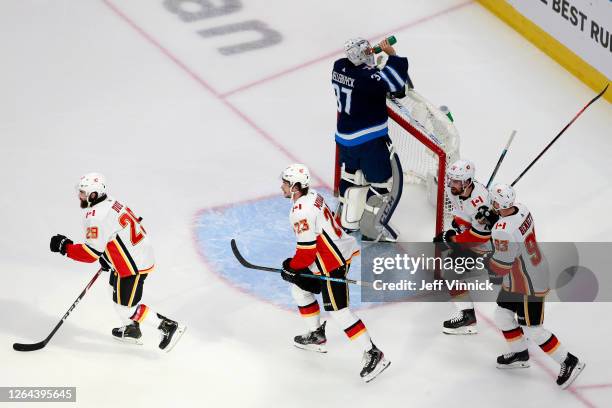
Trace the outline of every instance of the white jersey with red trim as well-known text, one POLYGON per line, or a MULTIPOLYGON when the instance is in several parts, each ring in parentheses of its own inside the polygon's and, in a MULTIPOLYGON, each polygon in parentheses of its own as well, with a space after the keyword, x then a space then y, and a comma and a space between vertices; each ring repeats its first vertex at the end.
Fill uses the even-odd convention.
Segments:
POLYGON ((549 289, 549 269, 548 264, 538 245, 535 234, 533 218, 527 207, 521 204, 515 204, 516 211, 513 215, 501 217, 492 229, 492 239, 495 249, 490 265, 493 272, 504 276, 502 284, 505 289, 512 292, 530 295, 545 295, 549 289))
POLYGON ((446 195, 451 203, 453 208, 452 212, 454 220, 461 230, 459 234, 462 238, 457 237, 457 242, 481 242, 481 244, 470 248, 480 253, 489 252, 493 249, 489 241, 490 231, 475 218, 479 208, 482 206, 490 206, 490 202, 489 193, 485 186, 474 180, 470 197, 464 198, 452 194, 450 188, 446 186, 446 195))
POLYGON ((152 246, 145 230, 140 223, 141 219, 136 216, 127 206, 111 198, 107 198, 106 200, 84 210, 84 226, 86 240, 84 244, 98 256, 104 254, 105 258, 111 262, 114 268, 121 277, 150 272, 153 268, 155 260, 152 246))
POLYGON ((292 261, 291 266, 297 269, 308 267, 313 272, 326 274, 350 262, 351 258, 359 252, 359 247, 355 238, 345 233, 337 223, 331 211, 320 194, 311 189, 308 194, 300 197, 294 202, 290 214, 290 222, 296 235, 297 243, 296 254, 292 261))

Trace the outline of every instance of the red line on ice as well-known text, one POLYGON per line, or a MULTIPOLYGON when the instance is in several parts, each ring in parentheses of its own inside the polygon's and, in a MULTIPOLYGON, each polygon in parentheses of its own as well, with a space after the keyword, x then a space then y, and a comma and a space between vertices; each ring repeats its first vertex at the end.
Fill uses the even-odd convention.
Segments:
POLYGON ((595 389, 608 388, 612 388, 612 383, 608 383, 606 384, 599 384, 583 385, 579 385, 574 388, 579 389, 583 389, 581 390, 588 389, 595 389))
MULTIPOLYGON (((233 90, 228 91, 221 95, 224 98, 270 81, 326 60, 343 53, 343 49, 336 49, 336 50, 286 69, 271 75, 241 86, 233 90)), ((387 31, 370 36, 369 39, 373 41, 382 37, 408 29, 441 16, 455 11, 473 3, 475 0, 469 0, 469 1, 447 8, 433 14, 425 16, 387 31)))
MULTIPOLYGON (((280 151, 293 162, 301 161, 281 143, 262 128, 248 115, 226 99, 228 96, 252 87, 272 80, 304 68, 334 56, 343 51, 337 50, 327 54, 251 83, 242 86, 234 90, 221 94, 206 81, 177 57, 169 50, 132 20, 129 16, 122 11, 113 3, 109 0, 101 0, 105 5, 150 43, 171 60, 182 70, 219 100, 230 110, 239 117, 257 133, 280 151)), ((464 2, 389 30, 384 33, 380 33, 372 36, 372 38, 378 38, 394 32, 398 32, 417 25, 431 20, 442 15, 455 11, 473 3, 474 0, 464 2)), ((325 182, 322 178, 312 172, 313 179, 319 184, 331 189, 330 184, 325 182)))
MULTIPOLYGON (((586 398, 576 389, 580 388, 572 385, 563 392, 568 392, 572 395, 586 407, 591 408, 597 408, 596 405, 591 402, 586 398)), ((553 379, 557 379, 557 373, 554 372, 539 359, 531 353, 530 356, 530 360, 536 363, 536 365, 544 371, 553 379)), ((486 322, 490 327, 496 330, 499 330, 494 322, 489 318, 482 313, 478 313, 478 318, 482 321, 486 322)), ((500 339, 502 338, 500 334, 500 339)))
MULTIPOLYGON (((158 49, 161 53, 167 57, 199 84, 213 95, 224 105, 235 114, 239 117, 257 133, 280 151, 293 162, 300 162, 300 160, 277 140, 262 128, 256 124, 254 120, 226 99, 204 79, 191 69, 170 51, 162 45, 153 37, 138 25, 128 16, 109 0, 101 0, 106 5, 119 17, 137 32, 148 42, 158 49)), ((333 188, 321 178, 312 172, 311 175, 317 183, 325 186, 330 189, 333 188)))

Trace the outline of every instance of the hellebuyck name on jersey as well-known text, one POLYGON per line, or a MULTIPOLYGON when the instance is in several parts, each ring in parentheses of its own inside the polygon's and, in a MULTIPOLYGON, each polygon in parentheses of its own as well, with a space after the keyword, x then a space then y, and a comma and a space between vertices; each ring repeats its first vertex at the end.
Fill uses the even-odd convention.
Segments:
POLYGON ((381 69, 365 65, 355 66, 346 58, 339 59, 334 64, 332 74, 332 85, 334 89, 337 101, 338 118, 335 139, 337 143, 346 146, 355 146, 388 134, 386 98, 388 92, 392 93, 403 89, 408 77, 408 61, 406 57, 389 56, 385 67, 381 69))

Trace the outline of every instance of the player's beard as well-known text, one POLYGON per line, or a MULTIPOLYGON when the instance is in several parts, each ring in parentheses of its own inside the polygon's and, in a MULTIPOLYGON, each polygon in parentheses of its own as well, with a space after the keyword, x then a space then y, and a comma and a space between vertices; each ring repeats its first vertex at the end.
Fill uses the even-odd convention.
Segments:
POLYGON ((465 190, 465 188, 463 188, 460 190, 454 187, 451 187, 450 190, 451 190, 451 194, 455 195, 453 196, 458 196, 462 194, 465 190))
POLYGON ((83 209, 84 209, 88 207, 88 202, 83 200, 79 199, 80 203, 80 207, 83 209))

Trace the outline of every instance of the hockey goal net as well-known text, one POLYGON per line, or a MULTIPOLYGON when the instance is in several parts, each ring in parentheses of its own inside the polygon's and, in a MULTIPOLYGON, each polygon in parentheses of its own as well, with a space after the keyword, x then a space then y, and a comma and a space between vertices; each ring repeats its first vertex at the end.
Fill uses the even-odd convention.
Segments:
MULTIPOLYGON (((435 230, 436 234, 449 227, 452 220, 452 205, 445 195, 445 175, 447 166, 459 158, 459 135, 451 119, 440 109, 428 101, 414 90, 409 90, 405 98, 399 99, 392 98, 387 101, 389 120, 389 135, 392 140, 394 148, 400 159, 404 175, 404 183, 421 184, 426 187, 428 201, 435 206, 435 230)), ((337 195, 340 179, 340 164, 336 154, 335 191, 337 195)), ((403 195, 402 200, 411 199, 408 195, 403 195)))

